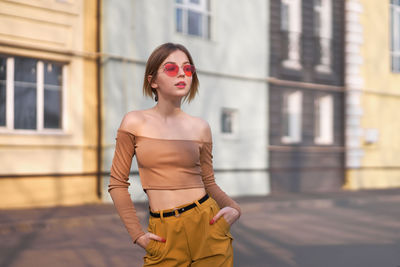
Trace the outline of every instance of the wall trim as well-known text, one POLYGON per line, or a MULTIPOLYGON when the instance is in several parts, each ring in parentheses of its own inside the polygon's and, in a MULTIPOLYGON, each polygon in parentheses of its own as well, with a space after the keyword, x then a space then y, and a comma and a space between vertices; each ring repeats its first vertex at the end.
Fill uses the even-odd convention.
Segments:
POLYGON ((347 149, 343 146, 333 146, 329 145, 325 146, 287 146, 271 145, 267 148, 271 151, 277 151, 292 152, 296 151, 303 152, 343 152, 347 149))
POLYGON ((309 83, 305 82, 293 81, 279 79, 274 77, 267 78, 269 79, 267 80, 272 84, 284 86, 293 87, 300 87, 308 89, 322 90, 326 91, 327 90, 333 91, 344 92, 345 91, 345 87, 341 86, 336 86, 323 84, 315 83, 309 83))
POLYGON ((346 156, 345 164, 347 168, 361 168, 361 160, 364 154, 364 152, 361 146, 361 141, 363 134, 363 130, 361 126, 361 119, 363 112, 361 104, 361 97, 363 92, 364 80, 360 73, 360 69, 363 62, 363 57, 361 53, 361 47, 364 43, 362 32, 364 31, 360 21, 360 14, 363 13, 363 8, 359 0, 346 0, 345 5, 345 81, 346 93, 345 124, 346 156))

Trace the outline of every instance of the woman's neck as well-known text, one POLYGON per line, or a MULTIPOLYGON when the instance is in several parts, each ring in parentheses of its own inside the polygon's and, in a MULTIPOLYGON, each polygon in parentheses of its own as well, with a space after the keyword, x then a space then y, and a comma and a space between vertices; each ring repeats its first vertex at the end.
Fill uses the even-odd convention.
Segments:
POLYGON ((174 118, 182 114, 183 113, 180 103, 179 104, 175 104, 166 102, 159 102, 154 106, 153 110, 161 117, 165 120, 166 120, 169 118, 174 118))

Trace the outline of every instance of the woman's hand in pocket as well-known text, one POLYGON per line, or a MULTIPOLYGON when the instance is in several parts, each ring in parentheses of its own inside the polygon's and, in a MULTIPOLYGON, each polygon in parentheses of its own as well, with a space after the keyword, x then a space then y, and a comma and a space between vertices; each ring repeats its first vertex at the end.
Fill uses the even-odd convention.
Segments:
POLYGON ((237 210, 231 207, 225 207, 218 211, 218 212, 213 218, 210 222, 211 225, 215 223, 222 215, 226 221, 229 225, 231 225, 239 218, 240 214, 237 210))
POLYGON ((153 240, 165 243, 166 241, 164 238, 149 232, 139 237, 136 241, 136 243, 144 249, 146 249, 146 248, 150 242, 150 240, 153 240))

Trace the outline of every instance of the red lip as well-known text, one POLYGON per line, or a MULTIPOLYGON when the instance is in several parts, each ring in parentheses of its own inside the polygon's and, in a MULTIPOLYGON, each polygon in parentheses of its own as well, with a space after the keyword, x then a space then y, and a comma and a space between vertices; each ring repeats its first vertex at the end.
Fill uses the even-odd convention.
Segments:
POLYGON ((175 84, 175 85, 179 87, 185 87, 186 85, 187 84, 183 81, 181 81, 175 84))

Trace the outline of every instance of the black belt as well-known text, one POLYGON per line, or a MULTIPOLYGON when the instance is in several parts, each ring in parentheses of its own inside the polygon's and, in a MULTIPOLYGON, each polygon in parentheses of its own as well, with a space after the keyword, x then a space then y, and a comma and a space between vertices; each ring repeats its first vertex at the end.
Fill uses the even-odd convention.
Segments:
MULTIPOLYGON (((163 217, 167 217, 174 216, 179 217, 180 215, 180 214, 193 208, 196 207, 196 203, 193 203, 188 205, 174 210, 169 212, 163 212, 163 217)), ((197 201, 201 204, 206 201, 209 197, 207 193, 206 195, 199 200, 197 201)), ((160 213, 154 213, 151 211, 150 210, 150 215, 154 217, 159 218, 161 217, 160 213)))

